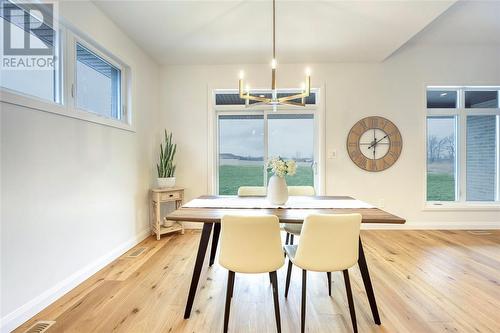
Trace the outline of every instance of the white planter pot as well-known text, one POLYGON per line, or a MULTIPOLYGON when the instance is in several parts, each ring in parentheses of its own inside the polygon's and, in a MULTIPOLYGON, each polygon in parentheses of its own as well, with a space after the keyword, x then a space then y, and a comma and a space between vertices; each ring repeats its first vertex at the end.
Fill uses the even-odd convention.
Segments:
POLYGON ((285 178, 274 175, 269 179, 267 194, 267 198, 271 204, 278 205, 282 205, 286 203, 288 199, 288 190, 285 178))
POLYGON ((174 221, 167 220, 165 217, 163 221, 163 226, 168 228, 173 226, 174 225, 174 221))
POLYGON ((175 186, 175 177, 169 177, 165 178, 157 178, 157 181, 158 187, 163 188, 170 188, 175 186))

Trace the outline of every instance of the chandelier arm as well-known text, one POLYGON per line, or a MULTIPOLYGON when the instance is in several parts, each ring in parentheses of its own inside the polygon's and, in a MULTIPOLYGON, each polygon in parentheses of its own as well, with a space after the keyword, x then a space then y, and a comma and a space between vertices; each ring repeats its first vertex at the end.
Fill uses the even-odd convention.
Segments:
POLYGON ((271 101, 271 99, 267 98, 265 98, 248 94, 244 94, 246 95, 243 95, 242 99, 249 100, 266 103, 270 103, 271 101))
POLYGON ((294 95, 278 98, 278 102, 282 103, 285 102, 292 100, 297 99, 305 98, 309 96, 309 94, 305 93, 299 93, 294 95))

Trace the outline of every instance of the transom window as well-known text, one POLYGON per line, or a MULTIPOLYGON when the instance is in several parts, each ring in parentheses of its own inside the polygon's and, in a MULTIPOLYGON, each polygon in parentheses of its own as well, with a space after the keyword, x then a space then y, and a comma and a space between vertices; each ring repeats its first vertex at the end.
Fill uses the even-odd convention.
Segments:
POLYGON ((426 201, 439 205, 443 202, 452 202, 499 203, 500 189, 500 155, 499 151, 500 133, 500 110, 499 87, 428 87, 427 92, 427 160, 426 201))

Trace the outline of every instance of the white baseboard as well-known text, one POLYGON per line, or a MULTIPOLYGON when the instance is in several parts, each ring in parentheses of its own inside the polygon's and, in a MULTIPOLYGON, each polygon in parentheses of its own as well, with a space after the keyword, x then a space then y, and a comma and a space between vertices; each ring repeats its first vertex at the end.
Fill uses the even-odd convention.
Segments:
POLYGON ((97 260, 78 271, 54 286, 0 319, 0 332, 10 332, 28 320, 55 301, 74 288, 94 274, 114 260, 146 238, 150 235, 149 227, 120 245, 97 260))
MULTIPOLYGON (((412 230, 473 230, 496 229, 500 229, 500 222, 493 221, 495 222, 473 222, 475 223, 467 222, 408 222, 404 224, 396 225, 398 224, 362 224, 362 229, 391 230, 389 229, 412 230)), ((184 227, 187 229, 202 229, 203 224, 194 222, 183 222, 184 227)))
POLYGON ((399 230, 473 230, 496 229, 500 229, 500 221, 484 222, 445 222, 439 221, 441 222, 408 222, 404 224, 399 225, 393 224, 362 224, 362 229, 369 229, 388 230, 392 229, 399 230))

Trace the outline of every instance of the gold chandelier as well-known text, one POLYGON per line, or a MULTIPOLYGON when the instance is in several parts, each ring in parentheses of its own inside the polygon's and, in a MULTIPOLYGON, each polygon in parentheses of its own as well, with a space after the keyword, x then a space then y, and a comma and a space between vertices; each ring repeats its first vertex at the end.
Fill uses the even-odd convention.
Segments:
POLYGON ((244 72, 240 70, 239 85, 239 94, 240 98, 245 100, 245 105, 248 106, 250 101, 255 101, 258 103, 253 103, 252 106, 259 105, 269 105, 273 106, 273 110, 276 111, 278 105, 282 105, 305 106, 305 100, 310 94, 310 70, 306 68, 306 76, 305 81, 302 85, 300 93, 288 96, 278 97, 278 90, 276 86, 276 68, 277 66, 275 40, 275 0, 273 0, 273 45, 271 66, 272 72, 272 79, 271 83, 272 87, 271 92, 271 98, 268 98, 261 94, 257 96, 250 94, 250 88, 248 85, 244 87, 244 72), (295 102, 295 100, 300 98, 301 102, 295 102))

